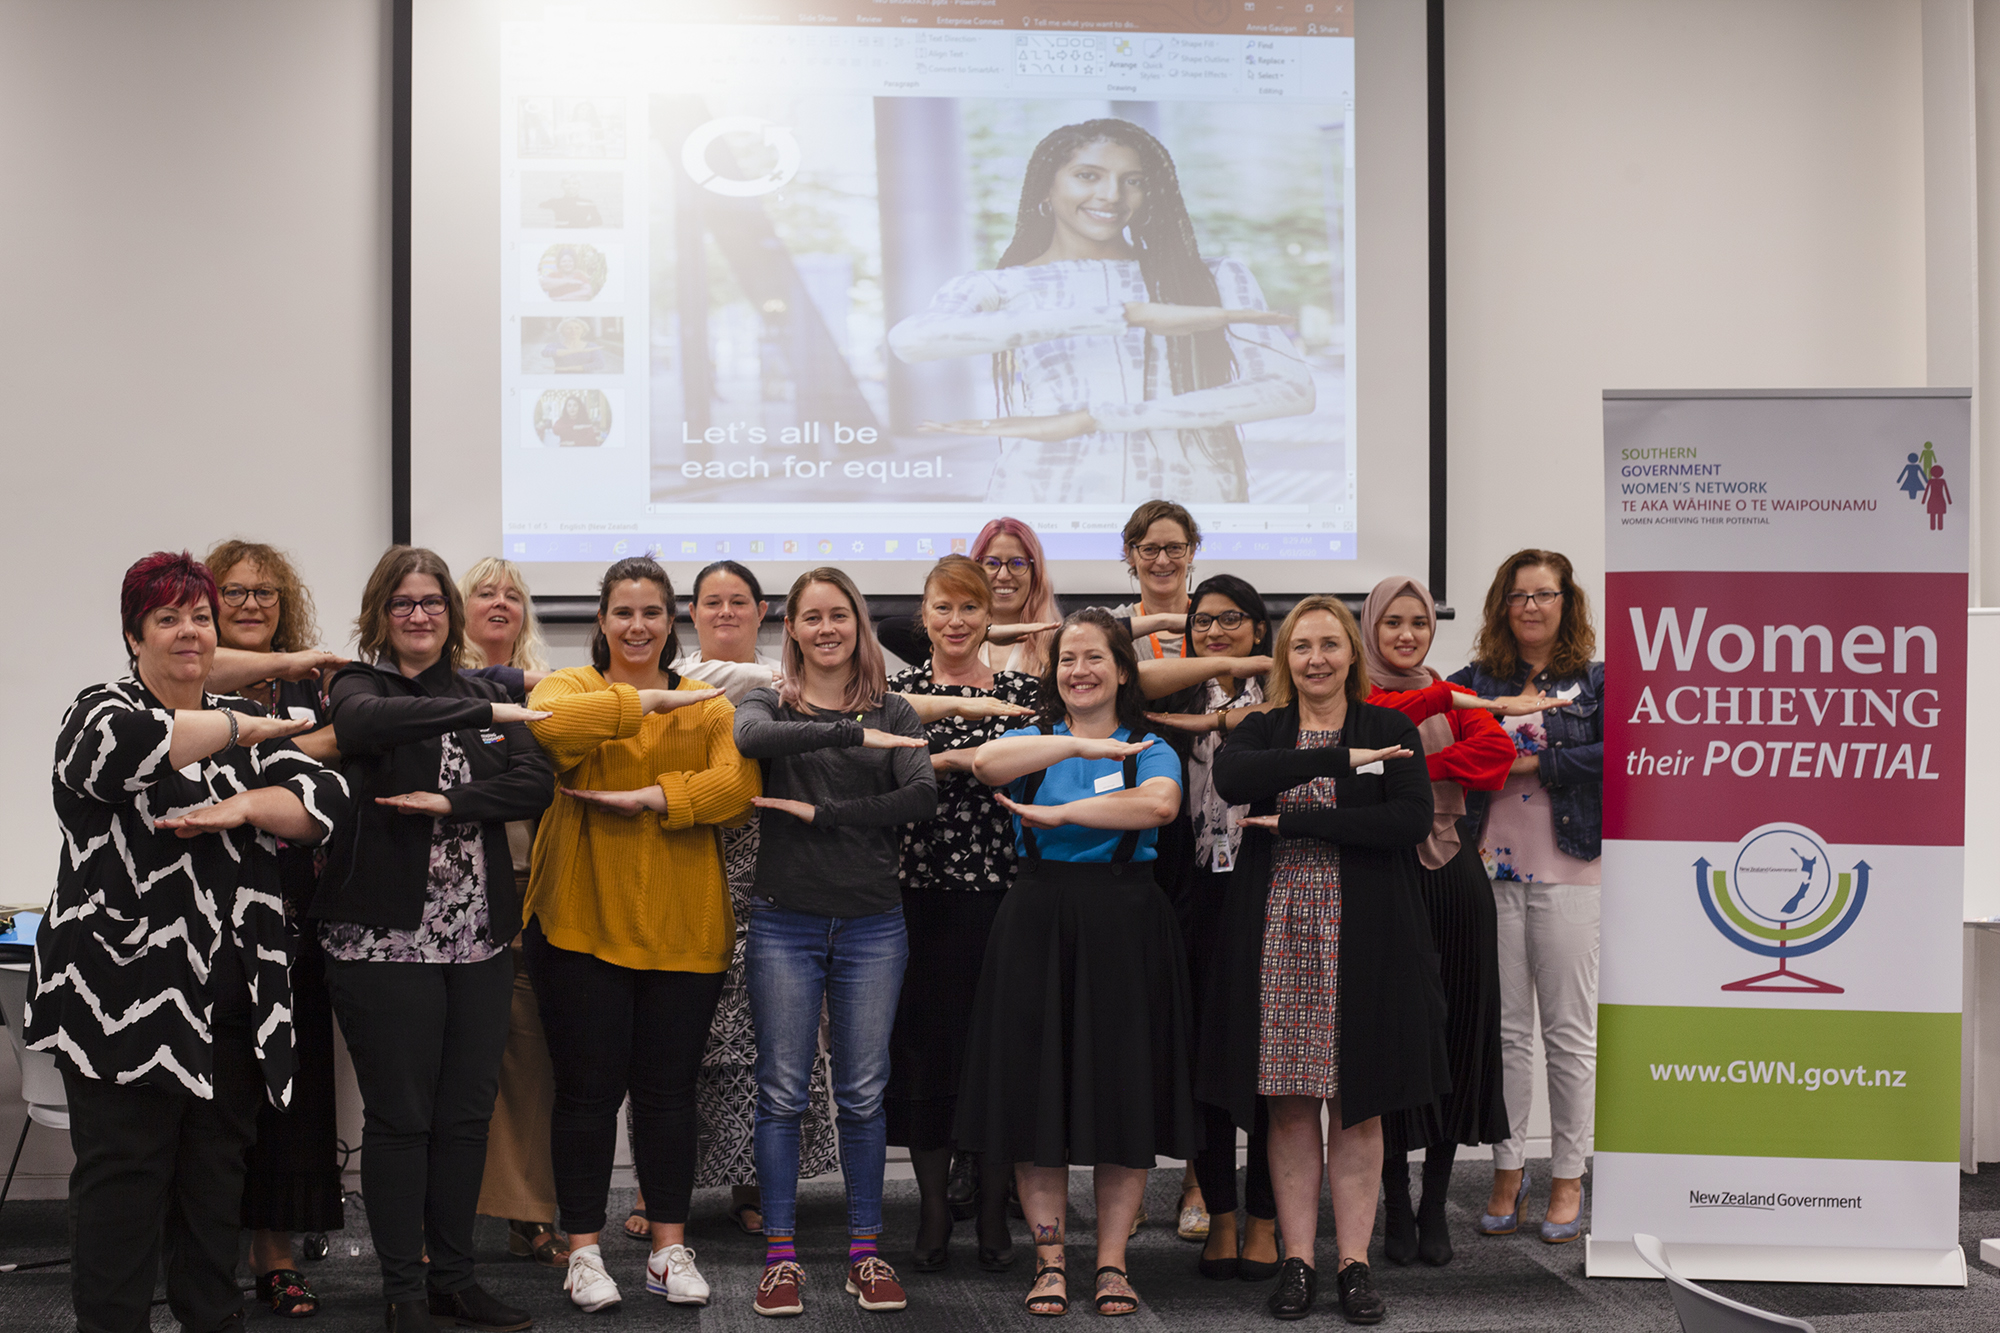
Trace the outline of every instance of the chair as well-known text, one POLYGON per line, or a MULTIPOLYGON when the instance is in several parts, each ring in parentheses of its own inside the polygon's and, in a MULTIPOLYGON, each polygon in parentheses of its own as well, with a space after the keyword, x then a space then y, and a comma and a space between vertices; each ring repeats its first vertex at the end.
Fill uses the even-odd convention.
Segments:
POLYGON ((7 1042, 19 1066, 22 1098, 27 1105, 27 1114, 9 1166, 4 1185, 0 1185, 0 1206, 4 1206, 30 1126, 38 1124, 67 1133, 70 1121, 66 1105, 66 1091, 58 1067, 50 1053, 26 1049, 21 1036, 29 975, 26 964, 0 964, 0 1021, 5 1023, 7 1042))
POLYGON ((1813 1333, 1813 1325, 1806 1321, 1763 1311, 1718 1295, 1678 1275, 1670 1265, 1662 1242, 1652 1234, 1638 1233, 1632 1238, 1639 1257, 1668 1281, 1672 1301, 1684 1333, 1766 1333, 1770 1330, 1802 1330, 1813 1333))

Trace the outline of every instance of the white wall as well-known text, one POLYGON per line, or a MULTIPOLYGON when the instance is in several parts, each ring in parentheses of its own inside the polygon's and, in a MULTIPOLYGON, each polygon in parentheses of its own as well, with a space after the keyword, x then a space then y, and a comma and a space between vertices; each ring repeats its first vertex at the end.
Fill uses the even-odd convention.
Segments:
MULTIPOLYGON (((117 609, 119 575, 135 557, 162 546, 196 551, 233 534, 289 548, 318 598, 328 642, 344 643, 364 577, 388 537, 387 3, 375 0, 9 0, 0 15, 0 207, 0 254, 10 256, 0 337, 0 388, 7 469, 0 497, 0 564, 11 571, 17 611, 0 664, 0 696, 13 701, 0 745, 0 904, 47 899, 59 845, 49 800, 49 762, 62 706, 81 686, 123 672, 117 609)), ((67 1144, 38 1129, 22 1161, 29 1174, 60 1170, 67 1144)), ((0 1138, 11 1144, 19 1123, 12 1061, 0 1059, 0 1138)))
POLYGON ((1451 445, 1449 599, 1462 615, 1440 640, 1441 661, 1462 657, 1492 570, 1509 552, 1531 544, 1565 551, 1602 608, 1602 390, 1609 388, 1901 386, 1926 383, 1925 266, 1921 20, 1918 0, 1721 0, 1606 4, 1598 0, 1457 0, 1447 6, 1448 298, 1451 445))

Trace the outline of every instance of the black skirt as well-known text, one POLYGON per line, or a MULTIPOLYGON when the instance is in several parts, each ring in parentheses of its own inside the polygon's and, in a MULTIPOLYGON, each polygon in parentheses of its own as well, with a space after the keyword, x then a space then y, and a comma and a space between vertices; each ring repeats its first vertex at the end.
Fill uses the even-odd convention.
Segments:
POLYGON ((1191 1011, 1185 947, 1171 905, 1154 881, 1152 864, 1026 862, 1000 908, 979 980, 956 1124, 958 1144, 996 1159, 1051 1167, 1100 1164, 1149 1169, 1158 1157, 1188 1159, 1200 1149, 1203 1131, 1191 1097, 1191 1011))
POLYGON ((887 1142, 920 1150, 951 1147, 956 1107, 965 1069, 964 1058, 982 967, 1004 893, 905 888, 903 902, 909 949, 890 1048, 891 1070, 885 1097, 887 1142))
POLYGON ((1385 1152, 1403 1152, 1442 1143, 1472 1145, 1504 1141, 1510 1133, 1501 1066, 1501 1007, 1497 952, 1497 921, 1492 889, 1474 843, 1464 842, 1453 859, 1440 869, 1420 871, 1422 897, 1438 956, 1447 1007, 1446 1047, 1452 1088, 1436 1105, 1385 1119, 1385 1152))
POLYGON ((345 1227, 338 1142, 333 1015, 324 977, 323 956, 310 921, 300 931, 291 968, 292 1020, 297 1062, 290 1107, 281 1111, 262 1098, 257 1120, 257 1139, 247 1156, 240 1222, 247 1229, 286 1232, 319 1232, 339 1230, 345 1227))

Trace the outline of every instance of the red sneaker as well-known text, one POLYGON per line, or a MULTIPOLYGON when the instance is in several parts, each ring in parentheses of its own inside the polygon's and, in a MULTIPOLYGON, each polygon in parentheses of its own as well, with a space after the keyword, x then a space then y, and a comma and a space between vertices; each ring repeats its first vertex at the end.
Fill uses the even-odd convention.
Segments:
POLYGON ((803 1313, 801 1294, 804 1276, 801 1266, 794 1261, 781 1261, 766 1268, 760 1282, 753 1306, 754 1313, 764 1316, 795 1316, 803 1313))
POLYGON ((851 1265, 846 1282, 846 1292, 857 1296, 860 1308, 871 1311, 895 1311, 907 1308, 906 1293, 897 1280, 893 1268, 876 1254, 867 1254, 851 1265))

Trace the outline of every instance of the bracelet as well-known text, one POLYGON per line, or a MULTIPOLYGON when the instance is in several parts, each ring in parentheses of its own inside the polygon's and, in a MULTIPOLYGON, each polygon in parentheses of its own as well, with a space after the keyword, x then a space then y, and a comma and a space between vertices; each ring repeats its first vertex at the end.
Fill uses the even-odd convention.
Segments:
POLYGON ((237 714, 233 710, 223 709, 222 711, 229 724, 229 734, 228 741, 222 749, 226 751, 237 747, 239 743, 239 722, 237 714))
POLYGON ((1226 705, 1216 709, 1215 713, 1218 719, 1218 725, 1217 730, 1218 734, 1227 735, 1230 709, 1226 705))

